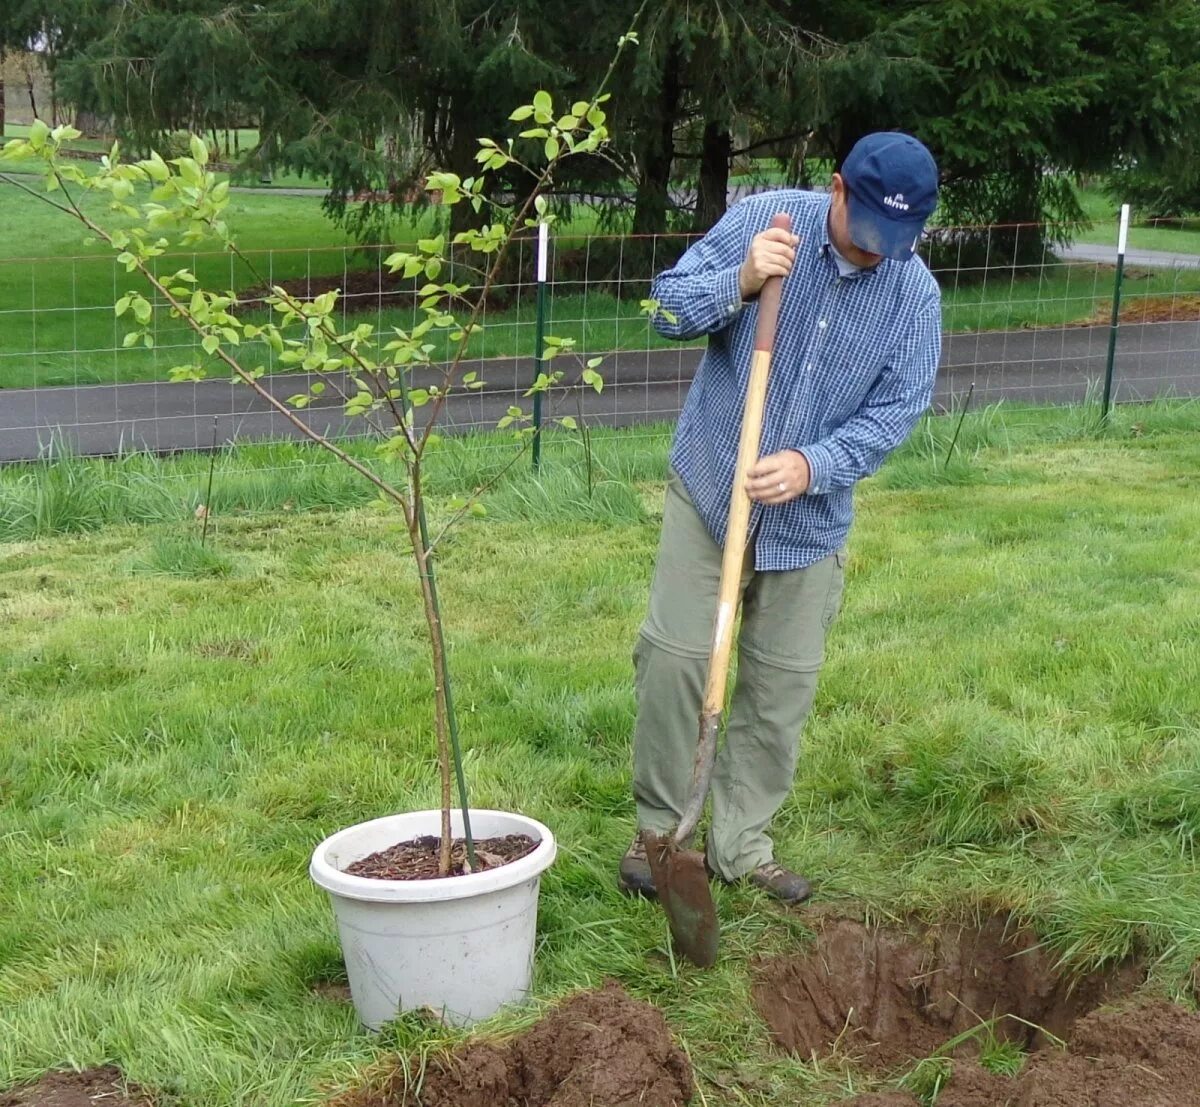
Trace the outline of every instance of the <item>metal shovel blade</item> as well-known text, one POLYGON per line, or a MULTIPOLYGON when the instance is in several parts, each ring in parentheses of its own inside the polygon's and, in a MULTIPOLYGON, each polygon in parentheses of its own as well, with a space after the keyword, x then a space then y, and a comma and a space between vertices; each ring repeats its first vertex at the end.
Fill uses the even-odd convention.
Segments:
POLYGON ((658 896, 667 918, 674 944, 688 959, 701 968, 711 967, 717 960, 719 944, 719 925, 715 906, 702 854, 694 850, 681 848, 672 835, 658 835, 644 829, 641 833, 658 896))

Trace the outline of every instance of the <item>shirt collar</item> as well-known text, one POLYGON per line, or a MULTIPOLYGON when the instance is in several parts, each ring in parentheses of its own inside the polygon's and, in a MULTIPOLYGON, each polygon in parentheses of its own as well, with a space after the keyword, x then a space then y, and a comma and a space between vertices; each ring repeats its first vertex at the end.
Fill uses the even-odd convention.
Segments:
MULTIPOLYGON (((827 259, 830 264, 837 268, 837 263, 835 255, 836 250, 829 237, 828 222, 832 204, 832 199, 828 196, 819 219, 820 232, 817 241, 818 253, 827 259)), ((872 268, 858 268, 856 272, 848 273, 844 279, 855 280, 873 276, 880 270, 887 259, 872 268)))

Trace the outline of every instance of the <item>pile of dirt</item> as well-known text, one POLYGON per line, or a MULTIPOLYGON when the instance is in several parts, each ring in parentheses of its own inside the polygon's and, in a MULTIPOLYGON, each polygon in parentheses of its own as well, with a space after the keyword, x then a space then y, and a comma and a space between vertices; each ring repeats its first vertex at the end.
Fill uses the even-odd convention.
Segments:
POLYGON ((52 1072, 33 1083, 0 1092, 0 1107, 152 1107, 152 1100, 133 1085, 127 1085, 117 1067, 108 1066, 79 1072, 52 1072))
POLYGON ((874 928, 850 918, 831 918, 822 924, 813 949, 760 964, 753 992, 756 1005, 779 1045, 806 1058, 836 1052, 880 1072, 935 1053, 949 1039, 990 1019, 996 1039, 1015 1041, 1025 1048, 1038 1048, 1046 1038, 1041 1029, 1065 1039, 1079 1016, 1130 992, 1144 979, 1142 969, 1132 962, 1082 977, 1069 978, 1056 971, 1052 957, 1040 948, 1034 935, 1005 916, 995 916, 978 925, 919 927, 910 929, 874 928))
MULTIPOLYGON (((936 1107, 1199 1107, 1200 1084, 1195 1071, 1200 1052, 1200 1015, 1162 1000, 1091 1013, 1078 1021, 1067 1050, 1051 1046, 1036 1053, 1016 1077, 1005 1077, 987 1072, 974 1061, 956 1060, 949 1080, 936 1097, 936 1107)), ((842 1107, 920 1107, 920 1101, 904 1092, 894 1092, 860 1096, 843 1102, 842 1107)))
POLYGON ((611 981, 600 990, 582 993, 565 1002, 529 1030, 508 1042, 470 1042, 447 1057, 428 1059, 422 1079, 419 1059, 411 1058, 369 1086, 339 1096, 329 1107, 684 1107, 695 1088, 687 1058, 674 1043, 662 1014, 651 1005, 634 1000, 611 981))

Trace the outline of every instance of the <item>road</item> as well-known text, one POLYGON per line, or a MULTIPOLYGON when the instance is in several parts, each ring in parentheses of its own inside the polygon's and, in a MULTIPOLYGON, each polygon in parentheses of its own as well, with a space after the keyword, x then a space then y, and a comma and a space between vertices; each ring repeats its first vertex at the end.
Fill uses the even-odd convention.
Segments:
MULTIPOLYGON (((81 455, 110 455, 134 449, 167 452, 208 448, 212 444, 215 418, 217 443, 295 437, 299 432, 242 384, 214 380, 187 384, 149 383, 0 391, 0 461, 28 460, 47 454, 58 443, 81 455)), ((1103 379, 1109 333, 1108 327, 1069 327, 946 335, 934 408, 957 407, 974 382, 973 407, 991 404, 1062 403, 1083 400, 1090 383, 1103 379)), ((697 346, 680 348, 611 354, 602 368, 607 384, 601 396, 588 389, 583 398, 585 416, 614 427, 675 418, 702 351, 697 346)), ((1115 398, 1121 402, 1165 394, 1200 396, 1200 321, 1121 326, 1115 365, 1115 398)), ((533 376, 533 359, 512 357, 472 365, 488 386, 480 392, 453 398, 444 414, 447 431, 491 426, 516 401, 533 376)), ((323 435, 366 431, 362 419, 346 420, 333 396, 307 412, 308 419, 323 435)), ((304 377, 288 374, 264 379, 274 395, 283 398, 305 390, 304 377)), ((560 414, 576 414, 574 398, 555 399, 560 414)))

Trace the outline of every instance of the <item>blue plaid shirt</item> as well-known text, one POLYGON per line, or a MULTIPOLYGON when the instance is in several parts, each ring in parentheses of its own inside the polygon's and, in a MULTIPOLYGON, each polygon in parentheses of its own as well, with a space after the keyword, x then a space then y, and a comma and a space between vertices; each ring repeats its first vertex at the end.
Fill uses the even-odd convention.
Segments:
POLYGON ((828 239, 829 196, 798 190, 779 190, 751 196, 734 205, 705 237, 687 250, 676 266, 655 278, 652 294, 677 321, 656 317, 655 328, 666 337, 685 339, 708 335, 708 346, 690 388, 677 427, 670 459, 714 539, 723 545, 757 316, 757 304, 741 302, 738 273, 753 236, 767 228, 775 212, 786 211, 800 240, 792 273, 784 280, 763 429, 762 455, 795 448, 807 458, 813 478, 808 493, 781 506, 752 505, 751 523, 757 568, 770 571, 805 568, 843 547, 853 519, 853 484, 876 470, 888 454, 903 442, 931 400, 941 346, 940 288, 919 257, 906 262, 884 260, 878 267, 841 278, 828 239))

